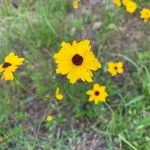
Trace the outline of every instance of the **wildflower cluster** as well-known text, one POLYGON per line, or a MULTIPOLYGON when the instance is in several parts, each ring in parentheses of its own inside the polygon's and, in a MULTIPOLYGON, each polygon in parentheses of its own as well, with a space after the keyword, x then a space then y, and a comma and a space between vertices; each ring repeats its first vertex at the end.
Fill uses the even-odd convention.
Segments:
MULTIPOLYGON (((102 65, 100 60, 95 56, 93 51, 91 47, 90 40, 85 39, 78 42, 74 40, 71 44, 66 42, 62 42, 60 50, 58 50, 58 52, 53 55, 54 60, 56 64, 56 74, 66 75, 67 78, 72 85, 78 81, 79 81, 92 83, 93 82, 93 71, 97 71, 97 70, 102 68, 102 65)), ((21 64, 22 65, 25 60, 24 58, 20 57, 13 52, 11 52, 5 57, 5 61, 4 63, 0 65, 0 73, 3 73, 1 80, 14 80, 14 73, 18 68, 21 64)), ((107 93, 107 89, 106 86, 96 83, 92 84, 93 88, 87 91, 86 94, 89 95, 89 102, 94 102, 94 104, 98 104, 101 103, 106 102, 106 98, 110 95, 107 93)), ((118 62, 114 62, 110 61, 107 65, 107 72, 108 72, 113 76, 115 76, 119 74, 122 74, 124 70, 123 66, 123 62, 119 61, 118 62)), ((121 6, 123 4, 128 12, 133 13, 137 8, 137 7, 136 3, 130 0, 124 0, 122 1, 118 0, 113 1, 115 2, 117 6, 121 6)), ((58 86, 55 92, 55 98, 57 101, 61 101, 65 98, 61 91, 59 87, 58 86)), ((143 18, 146 22, 149 18, 147 14, 148 12, 149 11, 145 9, 141 14, 143 18)), ((74 9, 76 9, 79 7, 78 0, 74 0, 73 5, 74 9)), ((53 116, 52 115, 48 115, 46 119, 49 122, 53 120, 53 116)))
MULTIPOLYGON (((92 50, 91 49, 90 41, 86 39, 79 42, 75 41, 74 40, 72 44, 64 42, 61 43, 61 49, 53 56, 57 65, 56 72, 57 74, 66 75, 69 80, 70 83, 73 84, 77 82, 78 80, 82 80, 83 82, 87 81, 88 82, 93 82, 93 75, 92 71, 97 71, 95 70, 101 69, 102 66, 100 61, 95 56, 92 50)), ((106 91, 106 87, 97 83, 93 85, 93 89, 88 91, 87 92, 86 94, 90 95, 89 102, 94 101, 95 104, 102 103, 100 102, 105 102, 107 97, 108 97, 108 93, 106 91)), ((121 62, 109 62, 107 67, 107 71, 113 76, 124 73, 123 72, 123 63, 121 62)), ((55 95, 56 99, 58 100, 62 100, 63 96, 60 92, 59 88, 57 88, 55 95)))
MULTIPOLYGON (((123 5, 125 7, 126 11, 132 14, 133 13, 138 9, 138 5, 135 1, 131 0, 113 0, 114 3, 119 7, 121 7, 123 5)), ((144 9, 140 10, 140 15, 141 19, 145 20, 143 21, 146 22, 150 19, 150 9, 146 8, 142 8, 144 9)))
MULTIPOLYGON (((91 49, 90 40, 85 39, 79 42, 75 41, 74 40, 72 44, 64 42, 61 43, 61 49, 53 56, 55 61, 57 65, 56 72, 57 74, 66 75, 69 80, 70 83, 73 84, 80 80, 84 82, 86 81, 89 82, 93 82, 93 75, 92 71, 97 71, 95 70, 101 69, 102 66, 100 61, 95 56, 92 50, 91 49)), ((20 65, 22 65, 25 59, 24 58, 20 58, 19 56, 14 54, 14 52, 11 52, 5 59, 5 63, 1 65, 0 66, 0 72, 3 72, 2 80, 13 80, 14 78, 13 74, 20 65)), ((96 105, 97 104, 101 102, 105 102, 106 101, 106 97, 108 97, 108 93, 106 91, 106 87, 97 83, 93 85, 93 89, 88 91, 87 92, 86 94, 90 95, 89 101, 94 101, 96 105)), ((107 69, 109 73, 110 72, 112 76, 123 73, 123 63, 121 62, 110 62, 109 61, 107 69)), ((62 93, 61 92, 59 87, 58 86, 55 93, 55 97, 57 101, 60 101, 64 99, 64 97, 62 93)))

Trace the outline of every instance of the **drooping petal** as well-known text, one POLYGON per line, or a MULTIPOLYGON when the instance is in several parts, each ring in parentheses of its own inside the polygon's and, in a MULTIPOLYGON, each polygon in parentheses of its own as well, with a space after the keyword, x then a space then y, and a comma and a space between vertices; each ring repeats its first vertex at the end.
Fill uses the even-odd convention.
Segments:
POLYGON ((0 66, 0 72, 3 72, 4 70, 1 64, 0 66))
POLYGON ((12 72, 10 71, 4 71, 2 78, 4 80, 14 80, 14 77, 12 72))

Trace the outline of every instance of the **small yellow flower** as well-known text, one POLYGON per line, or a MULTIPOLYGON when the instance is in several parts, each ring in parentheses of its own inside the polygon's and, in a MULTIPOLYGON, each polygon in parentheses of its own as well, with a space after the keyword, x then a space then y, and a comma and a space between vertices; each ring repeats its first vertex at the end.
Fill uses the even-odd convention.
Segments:
POLYGON ((132 0, 122 0, 123 5, 125 5, 125 6, 132 0))
POLYGON ((114 76, 118 74, 122 74, 123 72, 123 63, 121 62, 109 62, 108 65, 108 72, 110 72, 112 76, 114 76))
POLYGON ((53 116, 52 115, 48 115, 47 118, 48 123, 49 122, 53 120, 53 116))
POLYGON ((74 41, 72 44, 72 45, 68 43, 62 42, 60 51, 54 55, 55 62, 57 63, 57 67, 56 72, 58 74, 67 75, 68 80, 69 78, 70 83, 74 84, 77 80, 81 79, 83 81, 93 82, 92 81, 93 74, 91 70, 97 71, 96 70, 102 67, 98 60, 94 55, 91 49, 90 41, 88 40, 84 40, 79 42, 74 41))
POLYGON ((74 9, 78 9, 79 8, 79 4, 78 0, 73 0, 73 5, 74 9))
POLYGON ((1 65, 0 66, 0 72, 3 72, 3 75, 1 79, 6 80, 12 80, 14 79, 13 72, 15 72, 18 67, 24 63, 22 62, 26 59, 22 58, 19 58, 18 55, 15 55, 14 52, 10 52, 12 53, 9 53, 9 55, 5 57, 5 63, 1 65))
POLYGON ((55 93, 56 100, 60 101, 63 100, 64 96, 60 93, 60 90, 58 86, 55 93))
POLYGON ((102 103, 102 102, 106 102, 106 98, 108 97, 108 93, 106 91, 106 87, 98 84, 97 83, 95 84, 94 85, 92 90, 89 90, 85 93, 88 95, 90 95, 89 100, 89 102, 94 101, 95 104, 102 103))
POLYGON ((125 6, 126 6, 126 11, 130 13, 134 13, 135 12, 137 8, 137 4, 136 3, 132 1, 128 1, 125 6))
POLYGON ((145 8, 141 10, 143 11, 140 12, 141 16, 140 17, 145 20, 143 21, 146 22, 150 19, 150 9, 145 8))
POLYGON ((119 7, 120 7, 122 3, 121 4, 121 0, 113 0, 114 4, 115 4, 119 7))

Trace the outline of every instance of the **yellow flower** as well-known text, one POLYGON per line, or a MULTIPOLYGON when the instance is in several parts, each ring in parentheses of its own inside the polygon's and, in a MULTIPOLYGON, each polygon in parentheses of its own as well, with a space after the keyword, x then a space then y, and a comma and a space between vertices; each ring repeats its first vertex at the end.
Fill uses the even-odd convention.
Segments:
POLYGON ((134 13, 135 12, 137 8, 137 4, 136 3, 132 1, 128 1, 125 6, 126 6, 126 11, 130 13, 134 13))
POLYGON ((106 91, 106 87, 98 84, 97 83, 95 84, 94 85, 92 90, 89 90, 85 93, 91 96, 89 98, 90 103, 92 101, 94 101, 95 104, 102 103, 100 102, 105 102, 106 101, 106 97, 108 97, 108 93, 106 91))
POLYGON ((113 1, 119 8, 121 5, 121 0, 113 0, 113 1))
POLYGON ((55 93, 56 100, 60 100, 58 101, 63 100, 64 96, 60 93, 60 90, 58 86, 55 93))
POLYGON ((21 65, 22 65, 22 64, 25 59, 23 58, 19 58, 18 55, 15 55, 14 52, 10 52, 12 53, 9 53, 9 55, 5 57, 5 63, 1 65, 0 66, 0 72, 4 72, 3 73, 2 79, 5 80, 12 80, 14 79, 13 72, 15 72, 17 68, 21 65))
POLYGON ((122 74, 123 72, 123 63, 121 62, 109 62, 108 65, 108 72, 110 72, 112 76, 114 76, 118 74, 122 74))
POLYGON ((123 5, 125 5, 125 6, 132 0, 122 0, 123 5))
POLYGON ((73 85, 77 80, 81 79, 82 81, 86 81, 90 82, 94 81, 92 79, 93 75, 91 70, 96 70, 99 68, 101 68, 101 64, 99 63, 97 57, 96 59, 91 49, 90 41, 89 40, 85 40, 78 42, 74 41, 72 44, 72 45, 68 43, 62 42, 61 46, 62 46, 61 50, 57 53, 54 56, 55 61, 57 64, 56 74, 60 74, 64 75, 67 74, 67 77, 73 85))
POLYGON ((145 20, 143 21, 146 22, 150 19, 150 9, 145 8, 140 12, 141 16, 140 17, 145 20))
POLYGON ((52 115, 48 115, 46 120, 49 122, 53 120, 53 116, 52 115))
POLYGON ((73 5, 74 9, 78 9, 79 5, 79 4, 78 0, 73 0, 73 5))

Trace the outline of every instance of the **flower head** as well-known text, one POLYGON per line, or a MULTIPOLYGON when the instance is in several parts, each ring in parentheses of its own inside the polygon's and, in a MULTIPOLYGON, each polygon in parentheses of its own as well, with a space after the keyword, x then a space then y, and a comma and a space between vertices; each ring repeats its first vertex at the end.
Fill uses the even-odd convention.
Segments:
POLYGON ((12 80, 14 79, 13 72, 15 72, 17 68, 21 65, 22 65, 22 64, 25 59, 23 58, 19 58, 19 56, 14 54, 14 52, 10 52, 12 53, 9 53, 9 55, 5 57, 5 63, 0 65, 0 72, 4 72, 3 73, 2 79, 7 80, 12 80))
POLYGON ((59 100, 63 100, 64 96, 60 93, 60 90, 58 86, 55 93, 56 100, 61 101, 59 100))
POLYGON ((74 9, 78 9, 79 5, 79 4, 78 0, 73 0, 73 7, 74 9))
POLYGON ((132 0, 122 0, 123 5, 125 5, 125 6, 132 0))
POLYGON ((53 116, 52 115, 48 115, 46 119, 48 122, 52 121, 53 120, 53 116))
POLYGON ((119 7, 120 7, 122 3, 121 4, 121 0, 113 0, 114 4, 115 4, 119 7))
POLYGON ((141 10, 143 11, 140 12, 141 16, 140 17, 145 20, 143 21, 146 22, 150 19, 150 9, 145 8, 141 10))
POLYGON ((127 1, 125 5, 126 7, 126 11, 130 13, 134 13, 135 12, 137 8, 137 4, 136 3, 132 1, 128 1, 128 3, 127 1))
POLYGON ((121 62, 109 62, 108 65, 108 72, 110 72, 112 76, 114 76, 118 74, 122 74, 123 72, 123 63, 121 62))
POLYGON ((85 40, 78 42, 74 41, 72 44, 72 45, 68 43, 62 42, 61 46, 62 46, 61 50, 57 53, 54 56, 55 61, 57 64, 56 74, 60 74, 64 75, 67 74, 67 77, 72 84, 76 82, 77 80, 81 79, 82 81, 86 81, 90 82, 94 81, 92 79, 93 75, 91 70, 96 70, 99 68, 101 68, 101 65, 98 60, 94 55, 92 51, 91 50, 90 41, 89 40, 85 40))
POLYGON ((94 101, 95 104, 102 103, 100 102, 105 102, 107 97, 108 97, 108 93, 106 91, 106 87, 98 84, 97 83, 95 84, 94 85, 92 90, 89 90, 85 93, 89 95, 90 95, 89 99, 90 103, 92 101, 94 101))

